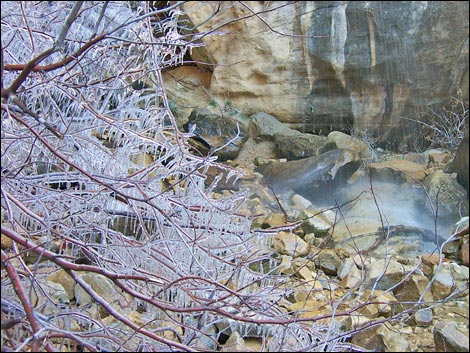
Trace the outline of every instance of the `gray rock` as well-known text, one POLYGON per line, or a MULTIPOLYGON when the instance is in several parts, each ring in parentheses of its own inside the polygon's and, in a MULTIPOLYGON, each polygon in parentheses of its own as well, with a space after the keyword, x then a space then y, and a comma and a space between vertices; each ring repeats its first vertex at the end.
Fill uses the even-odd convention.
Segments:
POLYGON ((423 206, 427 211, 431 213, 438 207, 438 216, 443 219, 452 219, 455 221, 459 220, 461 214, 468 214, 469 206, 465 189, 455 180, 449 175, 440 170, 437 170, 427 176, 424 180, 424 184, 429 195, 430 199, 433 203, 431 208, 430 202, 427 198, 422 200, 425 204, 423 206))
POLYGON ((290 199, 291 203, 292 203, 292 207, 300 210, 304 210, 307 209, 312 206, 312 203, 308 200, 302 196, 298 194, 293 194, 290 199))
POLYGON ((276 156, 279 158, 287 158, 287 160, 296 160, 319 155, 326 152, 336 149, 336 144, 325 137, 311 134, 304 133, 292 135, 279 134, 275 134, 274 140, 276 151, 276 156))
POLYGON ((300 135, 301 133, 299 131, 291 129, 285 124, 280 121, 273 116, 266 113, 262 112, 250 116, 249 129, 251 133, 255 139, 262 139, 270 141, 274 141, 274 137, 275 135, 284 137, 300 135))
POLYGON ((185 125, 185 129, 194 133, 200 141, 196 148, 203 154, 208 154, 213 153, 219 157, 221 161, 225 161, 229 159, 235 159, 238 155, 242 146, 249 137, 247 128, 243 122, 232 118, 228 116, 221 116, 212 112, 207 109, 194 109, 191 114, 188 121, 185 125), (205 144, 206 150, 203 150, 205 144))
POLYGON ((346 134, 339 131, 333 131, 328 135, 328 139, 334 142, 339 149, 346 149, 355 150, 361 158, 366 159, 371 157, 371 151, 368 146, 365 142, 346 134))
POLYGON ((336 214, 331 210, 322 210, 324 211, 316 210, 303 210, 296 219, 303 221, 301 226, 305 233, 314 233, 316 237, 325 236, 334 224, 336 219, 336 214))
POLYGON ((72 277, 65 272, 65 270, 61 269, 61 270, 54 272, 50 275, 48 276, 48 280, 62 285, 64 289, 67 294, 68 299, 71 300, 74 298, 74 281, 72 277))
MULTIPOLYGON (((79 276, 99 295, 109 302, 113 302, 116 298, 117 291, 115 290, 113 282, 108 278, 103 275, 94 273, 86 273, 79 276)), ((74 290, 75 299, 77 304, 81 306, 84 306, 95 301, 91 297, 79 283, 75 283, 74 290)))
POLYGON ((404 266, 395 260, 391 259, 378 259, 366 265, 366 286, 368 289, 374 287, 381 290, 387 290, 389 289, 403 280, 406 274, 404 266))
POLYGON ((443 248, 443 252, 448 259, 457 260, 459 259, 460 243, 460 239, 456 239, 446 243, 443 248))
POLYGON ((359 285, 362 281, 362 273, 357 267, 354 262, 353 258, 348 257, 343 261, 338 270, 338 276, 341 280, 340 285, 344 288, 354 288, 359 285))
POLYGON ((330 249, 323 249, 314 260, 315 265, 323 270, 324 273, 331 276, 336 276, 340 267, 342 262, 337 255, 334 250, 330 249))
MULTIPOLYGON (((265 177, 265 182, 271 186, 276 192, 281 193, 291 189, 302 189, 311 192, 318 188, 324 188, 327 183, 338 185, 345 182, 359 167, 359 158, 354 151, 336 149, 314 157, 305 158, 301 160, 291 161, 280 163, 266 163, 255 169, 265 177)), ((324 190, 322 195, 324 197, 324 190)))
POLYGON ((60 305, 61 304, 66 304, 66 305, 70 304, 69 298, 67 293, 62 285, 58 283, 50 281, 48 281, 46 286, 44 286, 48 288, 48 294, 53 301, 55 303, 60 305))
POLYGON ((436 274, 437 268, 436 264, 434 271, 435 274, 432 285, 432 292, 434 299, 439 300, 445 299, 451 294, 453 289, 455 285, 453 277, 451 272, 448 268, 441 266, 440 271, 436 274))
POLYGON ((465 334, 458 330, 456 322, 444 321, 443 322, 439 322, 434 326, 433 331, 434 340, 437 352, 469 352, 469 339, 468 334, 465 334))
POLYGON ((237 331, 234 331, 223 346, 221 350, 223 352, 261 352, 263 345, 262 340, 257 339, 248 337, 244 339, 237 331))
POLYGON ((421 326, 426 327, 431 325, 433 320, 433 314, 431 309, 429 308, 424 308, 426 309, 421 309, 417 311, 414 315, 414 321, 417 326, 421 326))
POLYGON ((469 184, 469 133, 467 132, 458 147, 454 160, 450 164, 446 170, 448 172, 453 172, 457 173, 457 181, 466 189, 467 193, 467 199, 470 195, 469 184))

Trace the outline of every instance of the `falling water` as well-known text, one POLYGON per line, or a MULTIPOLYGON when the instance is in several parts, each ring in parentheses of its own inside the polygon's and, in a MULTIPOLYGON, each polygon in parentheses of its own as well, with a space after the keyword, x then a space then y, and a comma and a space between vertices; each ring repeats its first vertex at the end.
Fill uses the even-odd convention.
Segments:
POLYGON ((336 241, 341 242, 345 237, 351 240, 351 236, 356 237, 356 244, 360 241, 361 235, 363 243, 371 245, 375 239, 386 234, 390 246, 394 247, 395 251, 404 256, 413 256, 428 252, 431 253, 437 250, 436 240, 439 245, 451 236, 454 224, 459 220, 437 218, 432 214, 424 209, 422 204, 426 202, 426 194, 421 187, 384 181, 375 181, 371 183, 367 177, 363 180, 334 191, 329 203, 323 203, 322 206, 339 207, 341 220, 335 230, 336 241))

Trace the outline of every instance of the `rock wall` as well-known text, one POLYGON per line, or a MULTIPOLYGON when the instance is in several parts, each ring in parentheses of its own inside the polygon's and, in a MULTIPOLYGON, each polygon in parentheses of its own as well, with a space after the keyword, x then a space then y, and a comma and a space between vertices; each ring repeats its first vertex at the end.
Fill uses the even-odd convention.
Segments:
MULTIPOLYGON (((190 22, 199 32, 214 31, 211 35, 203 36, 204 47, 193 50, 192 59, 198 62, 198 66, 185 71, 184 76, 186 80, 206 83, 190 89, 168 79, 168 94, 176 103, 185 100, 186 104, 179 112, 189 116, 190 109, 216 103, 222 108, 228 104, 249 115, 261 112, 266 112, 304 132, 327 133, 332 130, 350 130, 353 126, 358 129, 374 131, 385 141, 393 141, 398 131, 401 139, 403 124, 417 118, 433 106, 442 106, 460 90, 463 94, 462 100, 468 102, 468 63, 469 3, 456 1, 436 1, 408 2, 404 1, 350 2, 331 1, 281 2, 254 1, 250 2, 187 2, 182 7, 190 22), (195 99, 187 98, 194 94, 195 99)), ((179 67, 169 73, 178 76, 179 67)))

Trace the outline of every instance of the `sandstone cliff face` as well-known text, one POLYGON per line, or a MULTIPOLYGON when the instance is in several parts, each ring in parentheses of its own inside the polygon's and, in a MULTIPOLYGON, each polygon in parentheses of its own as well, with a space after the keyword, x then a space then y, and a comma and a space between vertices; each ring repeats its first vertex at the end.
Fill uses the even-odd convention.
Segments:
POLYGON ((206 106, 212 98, 222 106, 228 102, 247 115, 266 112, 304 132, 315 132, 356 128, 374 130, 386 140, 393 140, 392 130, 406 121, 403 117, 413 119, 432 106, 445 104, 451 96, 461 89, 464 101, 468 101, 468 2, 404 2, 367 1, 347 2, 332 1, 312 2, 257 2, 188 2, 182 6, 189 20, 201 32, 215 30, 214 34, 203 37, 204 47, 193 51, 192 58, 210 65, 199 64, 197 68, 185 72, 185 79, 210 83, 184 92, 176 83, 169 83, 168 93, 176 102, 193 94, 197 99, 189 99, 193 106, 206 106))

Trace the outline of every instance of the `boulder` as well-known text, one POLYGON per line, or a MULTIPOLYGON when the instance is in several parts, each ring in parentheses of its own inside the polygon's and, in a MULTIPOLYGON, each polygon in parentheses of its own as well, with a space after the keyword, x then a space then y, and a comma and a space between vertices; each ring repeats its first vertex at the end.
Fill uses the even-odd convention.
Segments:
MULTIPOLYGON (((114 284, 110 279, 103 275, 95 273, 85 273, 80 275, 81 279, 89 286, 100 296, 109 303, 113 303, 118 300, 120 295, 114 284)), ((77 282, 74 286, 74 295, 77 305, 81 306, 85 306, 89 304, 94 302, 94 300, 82 286, 77 282)), ((103 318, 109 315, 108 311, 103 307, 101 305, 99 311, 102 318, 103 318)))
POLYGON ((336 144, 328 139, 327 137, 304 133, 298 133, 300 134, 292 135, 276 134, 274 138, 277 158, 285 158, 288 160, 296 160, 319 155, 326 152, 336 149, 336 144))
POLYGON ((395 260, 393 259, 385 260, 387 259, 377 259, 366 266, 366 288, 368 289, 374 287, 380 290, 388 290, 392 287, 403 281, 406 276, 406 271, 404 266, 395 260))
POLYGON ((254 170, 255 166, 259 165, 266 162, 268 160, 272 159, 272 160, 276 159, 275 146, 273 142, 269 141, 257 141, 253 138, 249 137, 243 145, 239 152, 237 157, 234 161, 233 165, 239 167, 245 167, 254 170))
POLYGON ((293 194, 290 199, 291 205, 292 203, 292 208, 300 210, 305 210, 312 206, 312 203, 308 200, 302 196, 298 194, 293 194))
POLYGON ((281 231, 275 236, 274 241, 274 247, 280 254, 294 257, 301 257, 306 255, 309 253, 310 247, 306 242, 296 235, 291 233, 281 231))
POLYGON ((467 192, 467 199, 470 193, 469 188, 469 133, 467 132, 459 145, 454 159, 447 168, 446 172, 453 173, 457 173, 457 180, 459 184, 463 186, 467 192))
MULTIPOLYGON (((358 155, 353 151, 336 149, 314 157, 310 157, 299 160, 280 163, 272 162, 264 164, 255 170, 265 176, 265 182, 277 192, 281 193, 290 189, 294 190, 299 189, 311 194, 316 189, 324 188, 326 184, 331 184, 337 186, 346 181, 358 168, 360 164, 358 155)), ((325 196, 323 189, 321 196, 325 196)))
POLYGON ((398 300, 394 296, 394 295, 387 291, 365 290, 358 300, 357 306, 358 304, 360 307, 358 311, 360 314, 370 318, 385 317, 389 317, 397 313, 401 309, 398 300))
MULTIPOLYGON (((199 107, 204 107, 211 102, 207 95, 207 91, 210 86, 210 82, 212 74, 206 70, 193 66, 180 66, 175 68, 171 68, 162 71, 162 76, 165 83, 165 88, 171 97, 169 100, 170 107, 174 115, 177 119, 177 123, 180 128, 186 123, 193 109, 197 107, 196 101, 204 104, 199 107)), ((149 80, 148 85, 152 84, 149 80)))
MULTIPOLYGON (((453 276, 450 270, 445 267, 441 267, 440 272, 436 273, 432 283, 432 293, 436 301, 442 300, 447 298, 452 292, 455 287, 453 276)), ((433 270, 436 271, 436 269, 433 270)))
POLYGON ((213 153, 218 156, 221 161, 225 161, 229 159, 235 159, 238 155, 241 148, 248 138, 248 131, 244 123, 228 116, 223 116, 213 113, 207 109, 194 109, 191 114, 188 121, 184 126, 187 131, 192 131, 199 143, 196 148, 202 154, 207 155, 213 153))
POLYGON ((63 269, 59 269, 61 270, 54 272, 49 275, 47 279, 52 282, 58 283, 58 284, 62 285, 64 289, 67 294, 68 299, 71 301, 74 297, 74 286, 75 282, 73 278, 63 269))
POLYGON ((250 116, 249 127, 250 132, 254 139, 263 140, 274 141, 274 136, 285 137, 298 135, 302 134, 299 131, 292 129, 288 126, 280 121, 275 117, 266 113, 262 112, 250 116))
POLYGON ((433 329, 434 340, 437 352, 469 352, 469 338, 468 334, 469 333, 465 334, 459 330, 455 322, 443 321, 436 324, 433 329))
POLYGON ((352 343, 374 352, 405 352, 409 351, 409 344, 405 338, 400 333, 390 329, 385 325, 378 326, 375 326, 362 330, 354 334, 352 338, 352 343))
POLYGON ((317 256, 314 260, 315 266, 322 269, 325 274, 331 276, 336 276, 342 263, 340 259, 337 255, 333 249, 323 249, 317 256))
POLYGON ((334 224, 336 220, 337 215, 331 210, 303 210, 299 215, 296 220, 302 220, 302 224, 301 226, 305 233, 314 233, 316 237, 325 236, 334 224))
POLYGON ((422 301, 432 303, 434 300, 430 288, 427 288, 429 280, 426 276, 418 274, 413 274, 402 281, 401 281, 397 287, 392 290, 397 300, 403 303, 408 303, 402 305, 409 307, 414 305, 422 296, 422 301))
POLYGON ((419 310, 414 313, 413 318, 414 323, 416 326, 420 326, 427 327, 431 325, 432 325, 433 320, 433 316, 432 309, 428 308, 424 308, 419 310))
POLYGON ((338 270, 338 276, 341 280, 340 285, 344 288, 354 288, 357 286, 359 286, 362 281, 362 272, 357 267, 352 258, 348 257, 341 264, 338 270))
POLYGON ((344 133, 339 131, 333 131, 328 135, 328 139, 334 142, 339 149, 347 149, 354 150, 358 153, 361 158, 366 159, 372 156, 370 147, 365 142, 344 133))
POLYGON ((247 339, 242 338, 240 334, 235 330, 230 336, 221 349, 222 352, 257 352, 261 351, 263 345, 261 341, 255 338, 245 338, 247 339))
POLYGON ((370 169, 373 179, 377 181, 385 181, 408 182, 412 183, 418 181, 422 181, 427 175, 427 169, 425 165, 399 159, 394 159, 392 160, 370 164, 370 169))
POLYGON ((438 170, 428 175, 423 182, 430 199, 424 197, 421 201, 424 208, 433 215, 436 209, 438 209, 438 216, 442 218, 456 221, 460 219, 460 214, 468 214, 469 206, 465 189, 447 174, 440 170, 438 170))

